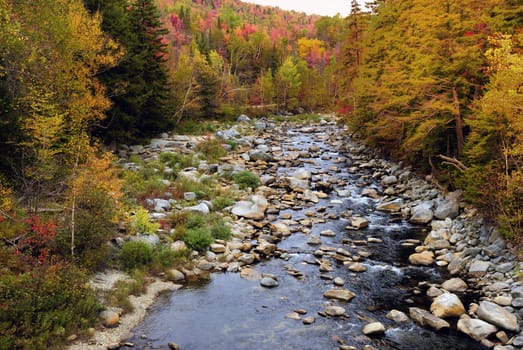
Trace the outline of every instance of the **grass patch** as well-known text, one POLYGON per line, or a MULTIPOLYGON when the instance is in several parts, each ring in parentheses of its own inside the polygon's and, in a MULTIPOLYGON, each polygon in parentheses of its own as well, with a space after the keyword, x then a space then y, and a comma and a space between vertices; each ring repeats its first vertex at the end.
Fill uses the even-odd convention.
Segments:
POLYGON ((226 152, 219 140, 209 138, 204 141, 200 143, 195 147, 195 151, 200 153, 205 161, 206 159, 210 163, 214 163, 218 162, 220 158, 225 156, 226 152))
POLYGON ((240 189, 252 188, 254 189, 260 186, 260 181, 259 177, 255 174, 249 171, 243 171, 233 175, 233 179, 235 183, 239 185, 240 189))

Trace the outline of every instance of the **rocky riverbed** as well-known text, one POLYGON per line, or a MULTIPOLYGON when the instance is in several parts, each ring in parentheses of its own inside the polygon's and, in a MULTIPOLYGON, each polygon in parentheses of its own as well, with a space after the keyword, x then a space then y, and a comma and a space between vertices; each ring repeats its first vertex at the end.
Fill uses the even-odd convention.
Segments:
MULTIPOLYGON (((201 286, 191 284, 162 299, 127 343, 140 348, 176 347, 196 349, 295 348, 324 349, 517 349, 522 347, 523 285, 516 274, 522 267, 498 232, 484 223, 475 210, 464 205, 460 193, 442 193, 430 183, 400 165, 379 158, 340 129, 328 116, 321 123, 305 126, 285 124, 279 125, 242 118, 234 128, 218 132, 216 136, 240 145, 240 152, 232 152, 218 164, 201 163, 197 168, 187 169, 178 175, 197 180, 211 173, 238 172, 247 169, 260 175, 262 186, 245 194, 244 198, 226 211, 232 220, 234 238, 228 242, 216 240, 206 255, 194 255, 195 268, 171 272, 175 283, 187 283, 213 272, 223 272, 201 286)), ((190 152, 199 140, 193 137, 164 135, 147 146, 128 147, 120 152, 124 158, 132 154, 152 160, 162 152, 190 152)), ((212 206, 204 200, 188 208, 181 208, 173 201, 150 198, 156 219, 174 210, 212 211, 212 206)), ((183 244, 175 241, 173 249, 183 244)))

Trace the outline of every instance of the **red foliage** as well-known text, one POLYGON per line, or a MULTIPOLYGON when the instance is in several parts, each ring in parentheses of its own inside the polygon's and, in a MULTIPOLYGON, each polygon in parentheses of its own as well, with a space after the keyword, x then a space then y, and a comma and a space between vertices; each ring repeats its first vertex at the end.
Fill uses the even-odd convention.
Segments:
POLYGON ((19 241, 16 247, 16 254, 23 254, 35 263, 41 264, 49 260, 54 244, 56 233, 56 224, 53 222, 48 222, 42 221, 38 215, 32 215, 26 218, 24 223, 27 227, 27 231, 19 241))

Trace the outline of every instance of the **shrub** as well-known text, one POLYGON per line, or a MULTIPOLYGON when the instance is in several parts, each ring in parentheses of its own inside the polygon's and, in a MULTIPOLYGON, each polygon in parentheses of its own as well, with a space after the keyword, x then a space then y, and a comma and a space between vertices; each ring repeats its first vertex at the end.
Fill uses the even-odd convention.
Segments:
POLYGON ((234 199, 230 197, 222 196, 218 196, 214 198, 211 200, 214 209, 219 211, 234 204, 234 199))
POLYGON ((30 271, 18 274, 4 270, 0 277, 0 303, 2 310, 0 314, 0 323, 2 330, 0 334, 0 349, 44 349, 57 348, 64 343, 66 337, 90 326, 94 325, 100 308, 96 300, 94 293, 87 285, 87 275, 81 270, 73 266, 50 265, 34 268, 30 271))
POLYGON ((151 265, 151 270, 156 273, 164 272, 168 269, 176 266, 185 264, 188 260, 189 254, 189 250, 186 249, 177 251, 172 250, 170 247, 165 246, 161 246, 154 250, 153 257, 151 265))
POLYGON ((230 239, 231 235, 231 228, 222 220, 220 220, 220 221, 213 224, 210 229, 210 232, 213 238, 216 239, 226 240, 230 239))
POLYGON ((249 187, 251 188, 255 188, 259 186, 260 182, 259 177, 255 174, 249 171, 243 171, 237 173, 233 175, 233 179, 240 187, 240 189, 245 189, 249 187))
POLYGON ((219 140, 215 139, 208 138, 203 142, 199 143, 195 148, 195 150, 203 155, 204 159, 212 163, 216 162, 222 157, 226 155, 226 152, 219 140))
POLYGON ((121 257, 124 267, 130 270, 143 267, 147 265, 152 261, 153 255, 153 248, 148 244, 144 242, 138 241, 131 241, 125 243, 122 248, 121 257))
POLYGON ((179 153, 164 152, 160 154, 160 161, 164 163, 171 168, 179 170, 185 168, 195 166, 192 156, 179 153))
MULTIPOLYGON (((105 267, 109 253, 109 248, 105 243, 109 241, 114 235, 116 226, 115 219, 118 209, 115 201, 105 192, 102 189, 98 188, 80 193, 77 197, 77 201, 75 215, 75 253, 78 260, 83 266, 91 270, 96 270, 105 267)), ((66 218, 65 225, 57 232, 57 244, 62 255, 70 255, 71 231, 71 218, 69 214, 66 218)))
POLYGON ((210 233, 206 228, 196 228, 192 229, 188 229, 184 236, 184 241, 189 248, 202 252, 206 251, 213 242, 213 238, 210 233))
POLYGON ((151 218, 147 210, 143 207, 139 207, 135 210, 134 214, 131 218, 131 231, 134 233, 155 233, 160 227, 159 223, 154 222, 150 222, 151 218))

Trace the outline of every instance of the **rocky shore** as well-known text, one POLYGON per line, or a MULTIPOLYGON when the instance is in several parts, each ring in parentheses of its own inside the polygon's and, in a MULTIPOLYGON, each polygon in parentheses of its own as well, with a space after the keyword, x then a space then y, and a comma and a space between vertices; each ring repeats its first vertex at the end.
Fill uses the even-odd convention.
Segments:
MULTIPOLYGON (((519 273, 523 267, 514 254, 516 249, 477 214, 476 210, 464 204, 461 192, 443 193, 427 179, 422 179, 401 165, 378 158, 373 152, 353 139, 346 132, 337 128, 332 117, 326 116, 320 123, 306 126, 294 126, 294 133, 316 134, 333 148, 351 156, 333 156, 314 146, 283 150, 281 146, 290 126, 285 123, 279 125, 263 120, 252 121, 243 115, 234 127, 218 132, 215 137, 238 144, 240 151, 232 151, 217 164, 202 163, 177 174, 198 181, 213 174, 222 175, 248 170, 260 174, 261 186, 250 191, 241 191, 232 184, 230 190, 244 197, 224 211, 231 219, 233 238, 229 241, 216 240, 206 254, 193 253, 193 268, 174 270, 169 273, 171 282, 153 282, 143 300, 136 300, 139 311, 118 320, 115 328, 107 328, 95 334, 89 343, 74 344, 71 349, 113 349, 125 345, 121 342, 129 336, 129 332, 141 319, 159 291, 178 288, 175 284, 202 278, 213 272, 237 272, 246 278, 256 279, 266 288, 278 288, 278 276, 258 275, 252 265, 269 258, 284 258, 290 253, 278 247, 278 242, 298 232, 308 236, 308 245, 315 247, 315 261, 321 273, 328 273, 333 263, 341 263, 354 273, 366 273, 365 260, 370 254, 365 247, 377 240, 372 237, 362 240, 344 239, 347 249, 329 247, 323 240, 343 233, 326 230, 317 235, 311 233, 314 225, 338 217, 323 207, 308 208, 335 193, 337 197, 329 202, 334 205, 343 204, 342 199, 352 197, 344 182, 331 174, 365 170, 366 175, 359 180, 360 195, 373 203, 373 210, 390 213, 392 220, 406 221, 426 228, 427 234, 423 241, 408 240, 401 243, 413 250, 407 261, 412 265, 447 269, 453 277, 439 284, 422 280, 413 289, 413 294, 424 294, 432 300, 429 308, 410 304, 408 315, 398 310, 391 310, 387 316, 391 324, 370 321, 362 330, 364 336, 380 336, 396 323, 411 322, 439 331, 453 327, 485 346, 497 350, 523 349, 523 282, 519 273), (305 166, 304 160, 329 159, 333 164, 331 169, 312 171, 305 166), (286 210, 305 210, 306 219, 296 220, 286 210), (475 302, 469 303, 466 295, 480 295, 475 302), (294 169, 286 174, 277 169, 294 169)), ((201 138, 175 135, 163 135, 146 146, 122 147, 120 154, 124 168, 131 169, 136 165, 125 160, 132 155, 154 161, 163 152, 191 154, 201 138)), ((149 198, 153 218, 160 219, 174 211, 188 210, 207 214, 214 209, 209 202, 203 200, 187 208, 174 200, 149 198)), ((344 280, 333 278, 333 288, 322 295, 327 299, 349 301, 358 295, 344 287, 344 280)), ((366 215, 345 212, 338 216, 347 221, 347 232, 365 230, 370 224, 366 215)), ((345 315, 345 310, 332 304, 323 311, 327 316, 337 317, 345 315)), ((314 323, 314 317, 303 317, 297 311, 290 315, 308 325, 314 323)), ((143 238, 155 244, 163 240, 160 234, 143 238)), ((180 241, 171 244, 172 249, 179 249, 186 245, 180 241)), ((299 278, 300 271, 290 269, 288 273, 299 278)), ((354 349, 341 343, 340 349, 354 349)), ((194 194, 185 193, 189 199, 194 194)))

